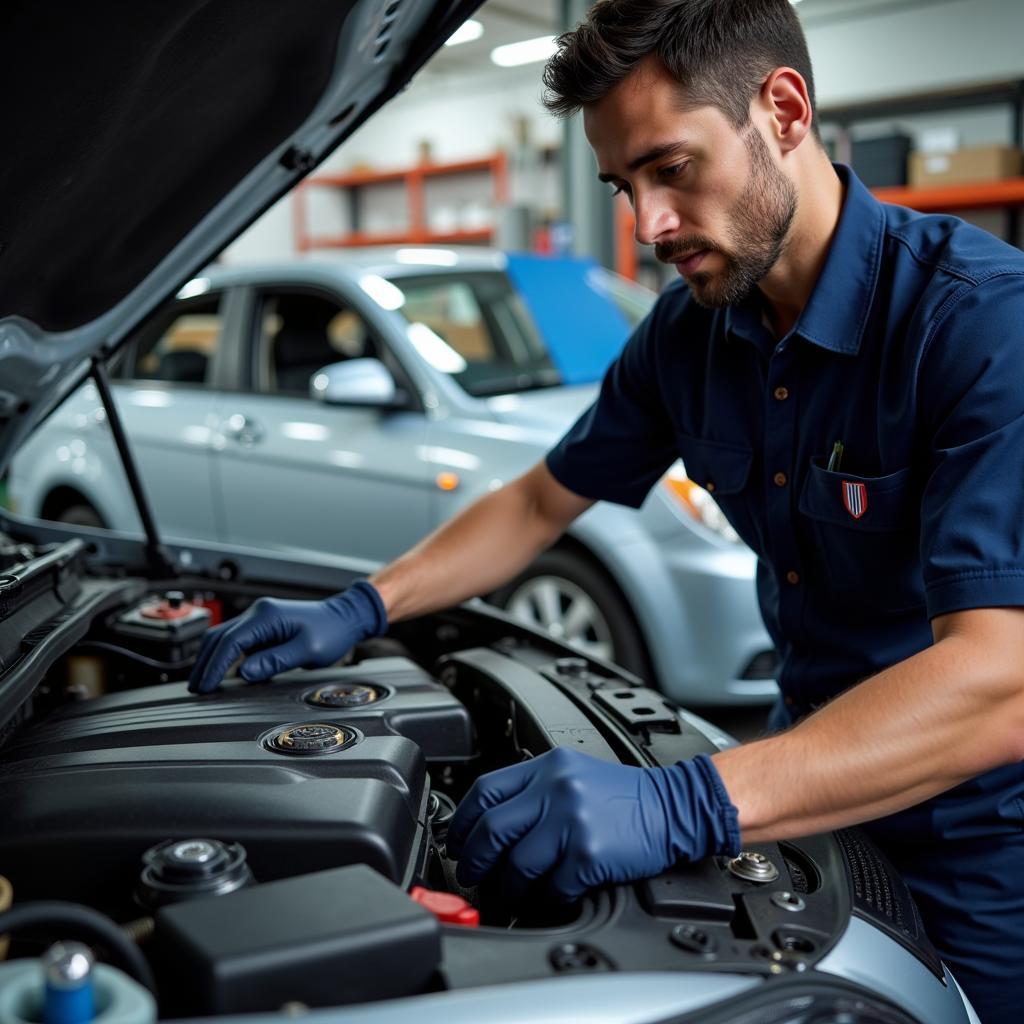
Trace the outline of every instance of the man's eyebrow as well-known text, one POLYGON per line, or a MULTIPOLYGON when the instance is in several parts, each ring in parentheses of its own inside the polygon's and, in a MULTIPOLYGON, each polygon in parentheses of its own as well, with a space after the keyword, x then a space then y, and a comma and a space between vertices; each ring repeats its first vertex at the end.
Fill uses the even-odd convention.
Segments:
MULTIPOLYGON (((630 162, 627 167, 628 172, 632 172, 649 163, 660 159, 680 149, 687 147, 688 143, 684 139, 653 147, 630 162)), ((598 179, 603 182, 613 182, 620 176, 609 173, 598 173, 598 179)))

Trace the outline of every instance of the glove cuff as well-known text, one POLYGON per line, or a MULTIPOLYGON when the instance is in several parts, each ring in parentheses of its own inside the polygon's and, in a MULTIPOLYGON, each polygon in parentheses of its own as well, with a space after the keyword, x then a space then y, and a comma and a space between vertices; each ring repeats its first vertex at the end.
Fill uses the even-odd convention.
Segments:
POLYGON ((386 608, 379 592, 368 580, 360 579, 354 583, 338 597, 357 606, 362 614, 361 618, 365 625, 364 639, 383 635, 388 630, 388 618, 386 608))
POLYGON ((740 835, 737 810, 730 800, 716 768, 708 756, 703 754, 668 766, 645 769, 661 798, 665 824, 665 863, 692 862, 714 854, 736 856, 740 850, 740 835))
POLYGON ((719 773, 710 757, 704 753, 693 758, 693 763, 706 784, 710 795, 713 811, 711 853, 736 857, 741 850, 741 837, 738 819, 738 810, 732 802, 719 773))

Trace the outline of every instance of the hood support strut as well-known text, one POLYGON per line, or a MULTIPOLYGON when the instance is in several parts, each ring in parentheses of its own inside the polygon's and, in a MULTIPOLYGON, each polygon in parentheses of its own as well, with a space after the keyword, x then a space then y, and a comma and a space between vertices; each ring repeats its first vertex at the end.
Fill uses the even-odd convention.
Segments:
POLYGON ((176 579, 180 573, 168 551, 161 542, 147 497, 118 412, 113 397, 106 368, 101 355, 93 356, 91 374, 96 386, 145 532, 147 553, 152 569, 162 578, 176 579))

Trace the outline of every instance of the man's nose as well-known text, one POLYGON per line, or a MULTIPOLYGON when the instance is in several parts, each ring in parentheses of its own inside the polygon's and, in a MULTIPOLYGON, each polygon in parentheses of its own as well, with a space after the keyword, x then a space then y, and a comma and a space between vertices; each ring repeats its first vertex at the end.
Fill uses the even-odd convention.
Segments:
POLYGON ((665 237, 677 234, 681 223, 680 218, 669 203, 659 200, 656 195, 636 195, 634 203, 635 229, 635 237, 637 242, 644 245, 652 245, 665 237))

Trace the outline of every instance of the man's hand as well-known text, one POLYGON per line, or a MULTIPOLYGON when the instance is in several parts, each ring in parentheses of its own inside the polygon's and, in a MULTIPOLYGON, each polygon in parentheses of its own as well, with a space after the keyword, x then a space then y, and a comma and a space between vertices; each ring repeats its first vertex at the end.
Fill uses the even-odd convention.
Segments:
POLYGON ((457 875, 461 885, 475 885, 505 857, 502 887, 510 903, 522 896, 531 882, 546 875, 555 894, 566 900, 576 900, 590 888, 609 882, 626 882, 658 874, 677 862, 696 860, 714 853, 737 854, 741 845, 736 812, 712 762, 705 755, 667 767, 641 768, 610 764, 580 753, 559 748, 528 761, 480 777, 455 812, 447 836, 448 853, 459 860, 457 875))
POLYGON ((388 625, 386 609, 377 590, 365 580, 360 580, 343 592, 321 601, 303 601, 260 598, 241 616, 208 631, 203 640, 189 683, 189 691, 203 693, 215 691, 228 669, 239 656, 255 649, 260 650, 243 661, 239 674, 248 682, 258 681, 295 667, 324 667, 334 663, 361 640, 384 633, 388 625))

